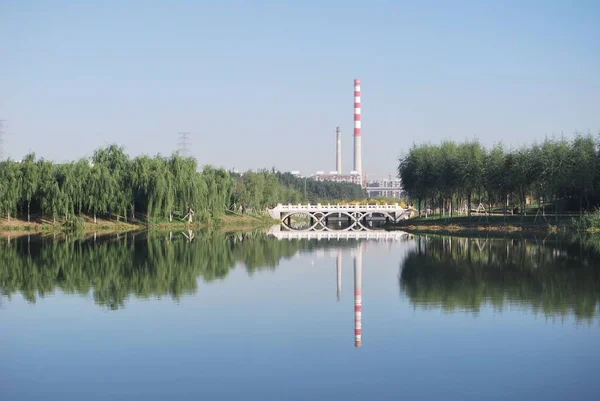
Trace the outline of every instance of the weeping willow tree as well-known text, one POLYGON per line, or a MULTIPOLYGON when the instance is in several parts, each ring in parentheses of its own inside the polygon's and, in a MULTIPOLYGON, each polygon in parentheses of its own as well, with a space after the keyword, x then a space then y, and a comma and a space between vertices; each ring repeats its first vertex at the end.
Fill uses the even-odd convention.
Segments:
POLYGON ((0 163, 0 212, 9 219, 19 213, 29 221, 32 212, 44 218, 68 220, 74 215, 89 214, 96 223, 98 216, 124 221, 141 217, 145 219, 183 217, 190 209, 203 211, 202 215, 208 217, 223 213, 231 205, 235 184, 234 178, 225 170, 206 167, 203 171, 199 170, 197 160, 175 154, 169 157, 143 155, 132 159, 117 144, 96 150, 90 160, 84 159, 71 163, 57 164, 43 159, 37 160, 35 154, 28 154, 22 162, 5 161, 0 163))
POLYGON ((15 215, 17 210, 19 201, 21 198, 21 171, 16 163, 13 163, 6 161, 0 163, 0 202, 1 212, 6 215, 8 220, 15 215))
POLYGON ((306 197, 299 189, 307 181, 272 170, 249 171, 242 174, 233 174, 223 169, 210 166, 199 167, 197 159, 182 156, 176 153, 168 157, 142 155, 131 159, 125 152, 123 148, 113 144, 96 150, 91 158, 60 164, 37 158, 33 153, 26 156, 22 162, 6 161, 0 163, 0 213, 9 219, 19 215, 29 221, 32 214, 54 221, 69 221, 73 216, 88 215, 96 222, 98 217, 127 221, 134 220, 150 221, 158 219, 182 219, 187 216, 196 216, 202 219, 218 216, 243 205, 244 209, 260 213, 270 206, 279 203, 297 203, 308 199, 312 201, 332 197, 336 199, 363 197, 364 193, 359 186, 351 184, 318 182, 310 180, 306 197))

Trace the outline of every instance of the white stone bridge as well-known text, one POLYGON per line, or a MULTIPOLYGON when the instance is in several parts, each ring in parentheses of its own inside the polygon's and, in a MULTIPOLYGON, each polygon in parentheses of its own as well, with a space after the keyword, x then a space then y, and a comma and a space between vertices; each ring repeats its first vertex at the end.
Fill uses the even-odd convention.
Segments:
POLYGON ((269 215, 274 219, 280 220, 286 228, 293 229, 291 223, 292 217, 307 217, 311 220, 309 227, 302 230, 311 230, 330 231, 327 225, 330 220, 340 221, 345 220, 348 222, 348 226, 343 229, 345 231, 356 231, 367 230, 368 220, 380 219, 384 219, 389 222, 396 222, 410 217, 410 210, 403 208, 397 204, 387 205, 335 204, 322 204, 317 204, 295 205, 289 204, 285 205, 279 204, 275 207, 268 210, 269 215))

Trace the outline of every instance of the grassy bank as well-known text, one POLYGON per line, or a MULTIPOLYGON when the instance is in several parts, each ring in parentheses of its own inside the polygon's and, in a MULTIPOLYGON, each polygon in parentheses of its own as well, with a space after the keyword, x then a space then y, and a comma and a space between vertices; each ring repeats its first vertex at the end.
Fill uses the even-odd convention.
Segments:
POLYGON ((421 217, 405 220, 387 227, 388 231, 394 229, 413 232, 431 233, 484 232, 499 232, 503 233, 520 232, 563 232, 572 231, 577 228, 573 225, 573 216, 559 216, 557 221, 555 216, 538 217, 532 216, 520 216, 511 215, 507 216, 462 216, 449 218, 438 216, 421 217))
POLYGON ((18 219, 0 219, 0 233, 15 235, 16 234, 78 232, 86 233, 119 232, 138 230, 172 230, 218 228, 227 231, 239 231, 250 230, 263 227, 269 227, 274 224, 273 220, 265 216, 226 214, 190 223, 180 220, 156 219, 151 221, 139 220, 125 222, 113 220, 99 219, 95 222, 90 216, 79 216, 68 221, 55 221, 34 217, 29 222, 18 219))
POLYGON ((245 231, 265 227, 270 227, 278 222, 267 216, 253 215, 240 215, 227 212, 223 215, 196 222, 189 224, 184 221, 175 221, 169 222, 167 219, 154 221, 149 224, 144 226, 150 229, 154 229, 162 231, 168 230, 217 228, 226 231, 245 231))

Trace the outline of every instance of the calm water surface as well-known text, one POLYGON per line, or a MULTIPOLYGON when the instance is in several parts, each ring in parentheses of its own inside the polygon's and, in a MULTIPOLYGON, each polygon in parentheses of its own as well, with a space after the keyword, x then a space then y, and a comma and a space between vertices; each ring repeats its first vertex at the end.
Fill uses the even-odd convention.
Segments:
POLYGON ((596 400, 600 399, 600 242, 547 238, 510 239, 401 236, 391 239, 281 239, 265 234, 242 234, 197 233, 192 240, 176 233, 160 235, 132 234, 99 238, 58 240, 34 238, 0 238, 0 400, 401 400, 596 400))

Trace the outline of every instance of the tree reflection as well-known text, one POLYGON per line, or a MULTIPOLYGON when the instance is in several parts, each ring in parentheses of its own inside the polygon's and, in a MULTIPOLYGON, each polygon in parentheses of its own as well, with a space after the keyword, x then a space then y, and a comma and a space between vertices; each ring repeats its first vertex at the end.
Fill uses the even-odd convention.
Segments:
POLYGON ((417 246, 408 255, 401 268, 399 283, 413 305, 424 308, 442 308, 447 311, 464 310, 478 312, 483 305, 491 305, 499 310, 508 305, 518 305, 542 312, 547 316, 561 316, 573 314, 578 318, 590 319, 597 314, 600 303, 600 255, 597 241, 574 241, 556 240, 543 242, 535 240, 519 240, 416 236, 417 246))
POLYGON ((151 235, 144 233, 132 233, 82 239, 69 238, 57 240, 40 237, 23 237, 0 240, 0 295, 9 296, 19 292, 30 302, 54 292, 57 288, 66 293, 87 294, 91 292, 96 303, 114 310, 123 307, 129 296, 143 298, 169 296, 177 301, 182 295, 198 291, 198 277, 207 282, 225 278, 238 263, 243 263, 249 274, 262 269, 275 269, 282 258, 289 258, 300 252, 322 247, 356 246, 354 241, 345 242, 308 240, 304 241, 280 241, 263 233, 227 234, 220 232, 195 233, 192 240, 187 236, 171 233, 151 235))

